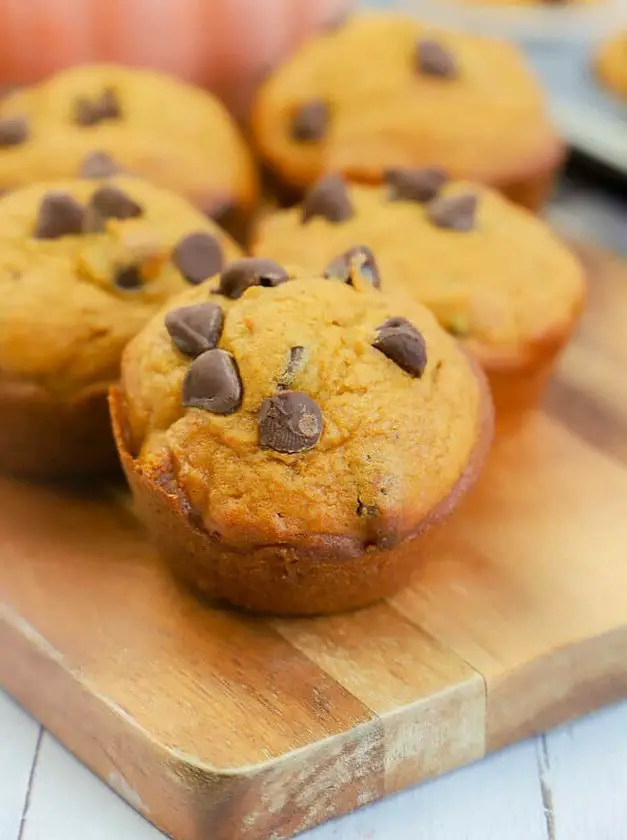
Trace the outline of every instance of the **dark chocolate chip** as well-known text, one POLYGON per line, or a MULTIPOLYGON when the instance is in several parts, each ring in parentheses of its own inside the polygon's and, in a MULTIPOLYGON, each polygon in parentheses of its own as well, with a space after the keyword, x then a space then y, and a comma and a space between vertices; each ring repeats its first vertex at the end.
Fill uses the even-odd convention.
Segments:
POLYGON ((139 267, 134 265, 130 265, 128 266, 120 267, 116 272, 114 280, 117 287, 124 290, 135 290, 141 288, 143 285, 143 278, 139 267))
POLYGON ((36 239, 54 239, 70 235, 77 235, 82 233, 83 227, 84 212, 82 207, 70 194, 53 190, 45 195, 40 206, 33 234, 36 239))
POLYGON ((366 245, 358 245, 351 248, 331 261, 324 270, 324 278, 329 279, 337 279, 350 285, 354 285, 355 276, 357 272, 373 286, 377 289, 381 287, 381 280, 375 258, 371 250, 366 245))
POLYGON ((428 205, 426 211, 427 218, 437 227, 464 232, 474 229, 476 225, 476 214, 478 202, 477 195, 470 193, 438 197, 428 205))
POLYGON ((22 117, 13 117, 9 118, 0 119, 0 147, 5 148, 20 145, 28 139, 29 133, 29 128, 26 119, 22 117))
POLYGON ((414 377, 421 377, 425 369, 427 362, 426 346, 423 336, 414 325, 403 317, 389 318, 378 329, 376 338, 372 345, 394 362, 402 369, 414 377))
POLYGON ((301 219, 302 223, 306 223, 311 219, 317 216, 322 217, 333 223, 339 223, 350 219, 353 214, 353 208, 343 179, 337 175, 329 175, 324 177, 313 186, 307 193, 303 202, 301 219))
POLYGON ((170 310, 165 317, 165 326, 176 347, 184 354, 193 358, 208 350, 215 348, 219 340, 222 331, 224 320, 224 315, 221 307, 213 303, 203 303, 170 310))
POLYGON ((106 120, 120 119, 121 111, 116 91, 112 88, 108 88, 103 91, 100 97, 92 99, 80 97, 75 101, 74 108, 74 121, 79 125, 85 127, 96 125, 106 120))
POLYGON ((221 274, 219 286, 216 292, 232 299, 239 299, 245 291, 252 286, 275 287, 289 280, 289 274, 280 264, 271 259, 259 258, 243 258, 230 263, 221 274))
POLYGON ((140 217, 143 212, 142 207, 117 187, 106 185, 99 188, 93 193, 85 211, 84 228, 85 232, 98 232, 105 229, 107 219, 113 218, 122 220, 140 217))
POLYGON ((242 399, 242 385, 236 362, 231 354, 218 348, 207 351, 198 356, 191 364, 184 379, 182 393, 184 407, 201 408, 216 414, 230 414, 240 407, 242 399))
POLYGON ((290 348, 289 359, 285 370, 279 379, 277 384, 279 389, 284 389, 289 388, 294 378, 302 367, 304 363, 306 355, 305 348, 299 345, 290 348))
POLYGON ((459 74, 459 69, 456 61, 451 53, 436 41, 425 39, 420 39, 416 46, 416 65, 418 70, 425 75, 445 79, 451 79, 456 78, 459 74))
POLYGON ((106 178, 121 172, 121 168, 107 153, 100 151, 95 151, 86 156, 81 165, 79 171, 79 176, 84 178, 95 179, 106 178))
POLYGON ((267 399, 261 405, 259 416, 259 444, 261 448, 289 454, 298 453, 313 448, 320 439, 323 427, 323 421, 321 409, 315 401, 305 393, 294 391, 282 391, 267 399))
POLYGON ((358 497, 357 505, 356 510, 357 515, 361 517, 373 517, 377 515, 379 511, 377 505, 371 504, 366 504, 358 497))
POLYGON ((448 177, 445 171, 439 168, 426 168, 424 169, 388 169, 385 173, 385 180, 389 188, 389 199, 393 201, 400 200, 412 201, 420 203, 425 203, 435 198, 443 185, 447 182, 448 177))
POLYGON ((218 241, 211 234, 204 232, 195 232, 181 239, 174 249, 172 256, 174 264, 184 277, 186 281, 193 285, 198 285, 221 270, 224 262, 222 249, 218 241))
POLYGON ((297 109, 292 115, 291 128, 291 135, 293 140, 303 143, 314 143, 320 141, 326 133, 329 121, 329 106, 323 101, 319 100, 315 100, 304 104, 297 109))

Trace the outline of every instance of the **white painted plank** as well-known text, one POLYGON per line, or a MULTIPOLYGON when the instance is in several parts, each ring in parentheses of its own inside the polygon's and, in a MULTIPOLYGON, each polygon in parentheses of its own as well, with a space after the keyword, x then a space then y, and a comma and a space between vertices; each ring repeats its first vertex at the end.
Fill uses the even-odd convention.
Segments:
POLYGON ((555 840, 624 840, 627 836, 627 702, 601 711, 581 720, 553 731, 547 735, 543 773, 546 786, 551 792, 555 840))
POLYGON ((22 840, 113 840, 119 838, 126 840, 163 840, 164 836, 112 792, 52 738, 49 734, 44 733, 31 791, 29 807, 26 816, 22 840))
POLYGON ((403 792, 332 823, 320 827, 302 835, 303 840, 398 840, 515 840, 547 840, 547 829, 538 777, 535 744, 531 741, 517 745, 432 782, 403 792))
POLYGON ((0 689, 0 840, 17 840, 19 833, 22 816, 24 810, 31 772, 39 734, 39 725, 23 711, 5 694, 0 689))

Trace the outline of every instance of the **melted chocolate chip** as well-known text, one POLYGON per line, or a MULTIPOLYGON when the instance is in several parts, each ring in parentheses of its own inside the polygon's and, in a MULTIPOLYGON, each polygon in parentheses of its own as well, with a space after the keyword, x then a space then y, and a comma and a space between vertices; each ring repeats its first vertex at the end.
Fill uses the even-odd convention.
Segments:
POLYGON ((366 245, 358 245, 351 248, 331 261, 324 270, 324 278, 329 279, 336 279, 353 286, 357 272, 369 283, 377 289, 381 287, 380 274, 372 251, 366 245))
POLYGON ((99 179, 106 178, 121 172, 121 168, 107 153, 100 151, 95 151, 86 156, 81 165, 79 171, 79 176, 84 178, 93 179, 99 179))
POLYGON ((432 223, 438 227, 463 232, 470 231, 476 227, 476 214, 478 202, 477 195, 469 193, 439 197, 429 204, 426 211, 427 217, 432 223))
POLYGON ((9 118, 0 119, 0 148, 5 148, 20 145, 28 139, 29 133, 29 127, 25 118, 21 117, 13 117, 9 118))
POLYGON ((427 39, 421 39, 416 46, 416 66, 419 72, 425 75, 437 78, 446 79, 451 79, 456 78, 459 74, 459 68, 452 54, 440 44, 435 41, 427 39))
POLYGON ((366 504, 358 497, 357 505, 356 510, 357 515, 361 517, 373 517, 377 515, 379 511, 378 506, 373 504, 366 504))
POLYGON ((389 199, 393 201, 399 200, 412 201, 419 203, 425 203, 435 198, 448 179, 447 173, 443 169, 435 168, 427 168, 423 169, 388 169, 385 173, 385 180, 389 188, 389 199))
POLYGON ((85 127, 96 125, 104 121, 117 119, 121 117, 121 111, 116 91, 112 88, 106 88, 99 98, 89 99, 84 97, 80 97, 75 101, 74 108, 74 120, 76 124, 85 127))
POLYGON ((291 129, 291 135, 293 140, 302 143, 314 143, 320 141, 326 133, 329 120, 329 110, 328 106, 324 101, 316 100, 304 104, 297 109, 292 116, 291 129))
POLYGON ((298 345, 290 348, 289 360, 283 373, 279 379, 277 385, 278 389, 284 389, 289 388, 294 378, 304 364, 306 356, 306 352, 303 346, 298 345))
POLYGON ((378 329, 376 338, 372 345, 413 377, 421 378, 427 363, 426 345, 423 336, 414 325, 403 317, 389 318, 378 329))
POLYGON ((195 358, 185 376, 182 393, 184 406, 199 408, 218 414, 230 414, 240 407, 243 393, 241 380, 235 360, 231 354, 218 348, 207 351, 195 358))
POLYGON ((231 299, 239 299, 245 291, 252 286, 275 287, 289 280, 289 276, 286 270, 278 263, 271 259, 259 258, 243 258, 233 262, 221 273, 219 286, 215 293, 221 294, 231 299))
POLYGON ((215 348, 218 342, 222 331, 224 320, 224 315, 221 307, 213 303, 202 303, 170 310, 165 317, 165 326, 175 346, 184 354, 193 358, 198 356, 208 350, 215 348))
POLYGON ((80 204, 68 193, 53 191, 45 195, 40 206, 33 234, 36 239, 55 239, 70 235, 77 235, 82 233, 83 227, 84 211, 80 204))
POLYGON ((313 186, 307 193, 303 202, 301 220, 303 224, 316 216, 320 216, 333 223, 339 223, 350 219, 353 215, 353 208, 343 179, 337 175, 329 175, 324 177, 313 186))
POLYGON ((196 232, 185 237, 178 243, 173 252, 172 259, 177 268, 188 282, 193 285, 198 285, 221 270, 224 261, 222 249, 219 243, 211 234, 204 232, 196 232))
POLYGON ((117 287, 124 290, 135 290, 141 288, 143 285, 143 278, 139 266, 130 265, 128 266, 120 267, 116 272, 114 280, 117 287))
POLYGON ((294 391, 281 391, 262 403, 259 415, 259 444, 261 448, 268 449, 287 454, 294 454, 313 448, 320 439, 323 427, 323 421, 321 409, 315 401, 305 393, 294 391))
POLYGON ((99 188, 93 193, 85 211, 84 228, 85 232, 98 232, 105 229, 107 219, 113 218, 122 220, 139 217, 143 212, 142 207, 121 190, 116 187, 106 185, 99 188))

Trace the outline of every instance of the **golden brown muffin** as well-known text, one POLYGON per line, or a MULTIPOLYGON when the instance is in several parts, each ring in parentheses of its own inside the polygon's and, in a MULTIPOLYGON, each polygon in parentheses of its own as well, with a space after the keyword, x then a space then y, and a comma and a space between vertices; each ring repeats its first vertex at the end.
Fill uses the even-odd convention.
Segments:
POLYGON ((310 42, 276 71, 260 89, 252 114, 253 133, 260 151, 270 167, 292 186, 305 189, 325 173, 339 172, 356 181, 379 182, 386 168, 442 165, 455 177, 475 180, 496 186, 518 202, 536 210, 541 205, 563 156, 563 145, 549 121, 542 92, 518 49, 507 42, 432 27, 399 15, 363 15, 350 18, 344 26, 310 42))
POLYGON ((79 177, 97 177, 116 169, 139 175, 161 186, 184 195, 189 201, 220 222, 236 222, 251 211, 257 192, 256 177, 250 154, 234 122, 225 109, 211 94, 154 71, 105 64, 79 66, 66 70, 35 86, 14 92, 0 103, 0 189, 10 189, 39 181, 79 177))
MULTIPOLYGON (((544 222, 489 188, 462 182, 448 182, 442 170, 390 170, 382 187, 347 185, 338 176, 328 176, 311 190, 301 208, 272 212, 259 222, 252 251, 287 263, 296 261, 317 272, 354 246, 365 246, 374 252, 385 290, 402 292, 430 308, 445 329, 457 337, 483 366, 492 385, 498 420, 517 420, 535 403, 560 351, 575 325, 585 295, 582 267, 544 222)), ((346 271, 347 260, 340 260, 326 270, 333 274, 346 271)))
POLYGON ((113 390, 111 401, 118 444, 140 516, 177 575, 212 596, 255 611, 289 614, 323 613, 360 606, 387 595, 403 584, 419 561, 418 535, 448 512, 479 471, 491 433, 491 406, 486 387, 466 356, 421 305, 396 301, 373 289, 365 276, 355 273, 351 285, 305 275, 268 260, 248 259, 233 263, 222 275, 176 298, 131 342, 123 357, 121 388, 113 390))
POLYGON ((623 31, 602 43, 596 58, 596 72, 601 82, 609 91, 622 98, 627 98, 627 31, 623 31))
POLYGON ((118 177, 107 183, 73 180, 26 187, 0 198, 0 458, 0 470, 26 476, 43 477, 77 476, 108 470, 117 463, 106 405, 107 388, 118 379, 121 354, 125 345, 170 296, 214 274, 224 262, 240 255, 239 248, 213 223, 181 198, 135 178, 118 177))

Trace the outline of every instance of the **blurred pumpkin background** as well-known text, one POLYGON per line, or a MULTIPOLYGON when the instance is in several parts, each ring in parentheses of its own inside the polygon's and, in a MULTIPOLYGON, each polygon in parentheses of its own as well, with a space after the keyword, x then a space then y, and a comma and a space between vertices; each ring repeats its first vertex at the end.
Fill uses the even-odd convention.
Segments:
POLYGON ((30 83, 73 64, 95 61, 106 61, 157 68, 212 89, 238 114, 242 115, 251 93, 269 69, 311 33, 338 19, 355 3, 351 0, 0 0, 0 84, 8 85, 30 83))

